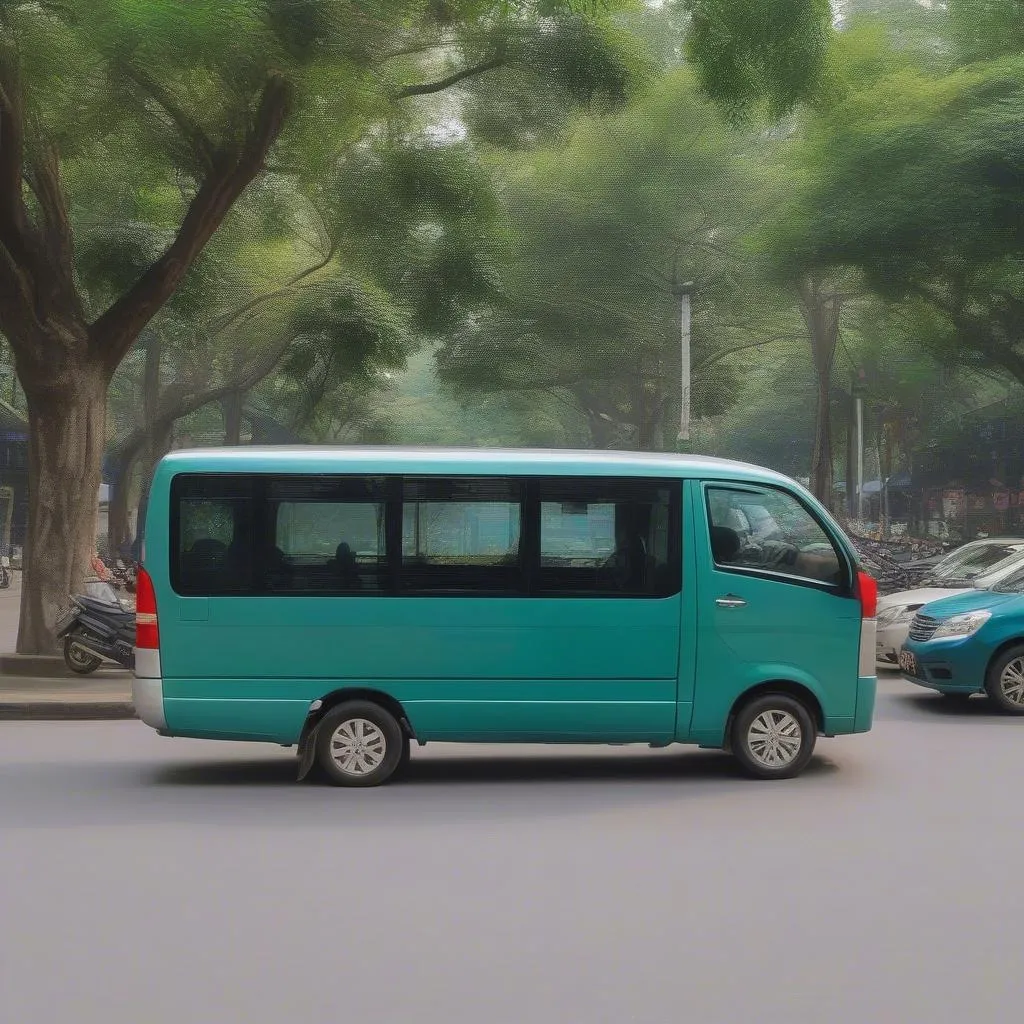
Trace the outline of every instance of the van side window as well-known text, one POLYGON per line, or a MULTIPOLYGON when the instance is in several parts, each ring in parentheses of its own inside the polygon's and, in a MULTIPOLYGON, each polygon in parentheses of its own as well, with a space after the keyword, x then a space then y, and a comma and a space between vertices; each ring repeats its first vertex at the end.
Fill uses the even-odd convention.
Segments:
POLYGON ((173 524, 177 549, 172 560, 172 584, 177 592, 188 595, 243 594, 253 589, 254 507, 250 480, 229 478, 182 478, 175 480, 177 499, 173 524))
POLYGON ((271 536, 266 554, 266 592, 277 594, 380 594, 387 586, 386 523, 386 484, 382 478, 336 477, 274 478, 267 483, 267 502, 271 536))
POLYGON ((524 492, 523 481, 498 478, 408 478, 403 481, 401 564, 401 590, 413 593, 445 592, 452 593, 520 593, 525 588, 521 544, 524 492))
POLYGON ((663 597, 679 593, 681 577, 679 506, 680 484, 675 482, 617 479, 542 479, 538 482, 540 502, 540 556, 538 593, 584 596, 663 597))
POLYGON ((844 581, 843 562, 827 532, 796 497, 780 489, 748 487, 734 489, 722 486, 706 488, 712 555, 717 566, 728 569, 758 570, 831 585, 841 585, 844 581))

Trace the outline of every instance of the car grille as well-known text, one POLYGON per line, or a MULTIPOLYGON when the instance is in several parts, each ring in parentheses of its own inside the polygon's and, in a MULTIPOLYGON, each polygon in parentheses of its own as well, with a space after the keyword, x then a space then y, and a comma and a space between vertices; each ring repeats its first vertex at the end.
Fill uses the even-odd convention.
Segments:
POLYGON ((939 624, 938 620, 928 616, 917 614, 912 621, 909 630, 909 638, 915 641, 926 641, 930 640, 936 631, 939 624))

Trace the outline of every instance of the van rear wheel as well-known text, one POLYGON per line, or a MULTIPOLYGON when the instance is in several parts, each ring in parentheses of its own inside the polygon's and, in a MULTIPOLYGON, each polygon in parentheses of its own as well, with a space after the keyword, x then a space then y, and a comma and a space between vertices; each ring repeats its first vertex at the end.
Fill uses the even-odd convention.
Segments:
POLYGON ((334 708, 326 714, 316 730, 316 761, 332 785, 364 788, 383 784, 390 779, 402 762, 405 737, 398 721, 384 708, 370 701, 351 701, 334 708))
POLYGON ((780 779, 794 777, 803 771, 812 756, 817 738, 817 729, 811 714, 803 703, 788 694, 778 693, 754 697, 743 705, 734 718, 731 734, 732 751, 747 774, 761 779, 780 779))

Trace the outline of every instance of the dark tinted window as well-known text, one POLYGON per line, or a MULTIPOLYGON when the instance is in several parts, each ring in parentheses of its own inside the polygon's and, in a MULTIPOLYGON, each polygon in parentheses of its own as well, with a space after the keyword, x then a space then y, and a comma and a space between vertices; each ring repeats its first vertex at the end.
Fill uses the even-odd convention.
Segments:
POLYGON ((680 540, 680 484, 675 482, 611 479, 543 479, 538 482, 540 509, 538 592, 604 596, 668 596, 679 592, 681 575, 680 540))
POLYGON ((707 493, 712 553, 715 561, 720 567, 761 570, 791 577, 837 585, 845 580, 844 564, 827 532, 796 497, 784 491, 772 488, 748 488, 708 487, 707 493))
POLYGON ((523 510, 523 485, 521 481, 489 478, 457 479, 423 478, 405 480, 403 486, 401 534, 401 589, 413 593, 438 592, 517 593, 522 591, 524 581, 521 545, 523 510))
POLYGON ((387 587, 386 522, 386 484, 382 478, 296 478, 274 478, 267 483, 266 503, 270 537, 265 569, 266 591, 270 593, 379 593, 387 587))
POLYGON ((179 593, 192 595, 243 594, 252 590, 254 585, 255 519, 255 505, 252 479, 228 477, 192 476, 175 478, 171 501, 177 512, 172 521, 172 584, 179 593))

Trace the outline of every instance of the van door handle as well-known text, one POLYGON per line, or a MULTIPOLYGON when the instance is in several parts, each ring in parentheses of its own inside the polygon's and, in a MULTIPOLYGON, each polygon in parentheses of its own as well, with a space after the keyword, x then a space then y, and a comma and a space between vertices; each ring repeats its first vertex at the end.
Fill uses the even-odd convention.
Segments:
POLYGON ((716 605, 723 608, 740 608, 746 606, 747 602, 743 599, 737 596, 730 594, 716 599, 716 605))

